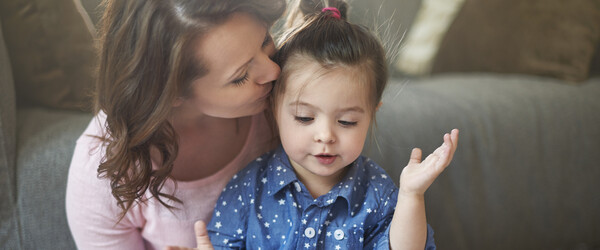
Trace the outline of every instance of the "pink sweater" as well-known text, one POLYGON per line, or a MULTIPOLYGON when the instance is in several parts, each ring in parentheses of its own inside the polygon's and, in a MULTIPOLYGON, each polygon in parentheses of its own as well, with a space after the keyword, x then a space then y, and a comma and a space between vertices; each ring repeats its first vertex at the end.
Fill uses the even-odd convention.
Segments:
MULTIPOLYGON (((78 140, 72 160, 69 172, 66 197, 66 208, 69 227, 79 249, 162 249, 168 245, 195 247, 195 240, 193 228, 194 222, 200 219, 209 222, 216 201, 221 191, 234 174, 252 160, 268 150, 271 134, 265 118, 262 113, 253 117, 249 136, 240 154, 231 162, 217 173, 204 179, 188 182, 178 182, 175 196, 181 200, 183 204, 172 202, 168 203, 179 209, 169 210, 153 199, 145 203, 139 204, 130 209, 122 221, 117 224, 117 218, 120 211, 111 193, 109 180, 97 177, 97 169, 104 154, 104 148, 100 146, 99 140, 89 135, 102 135, 106 117, 104 113, 100 113, 91 122, 83 134, 78 140)), ((162 191, 166 193, 173 193, 175 181, 168 180, 162 191)), ((150 197, 147 191, 146 198, 150 197)))

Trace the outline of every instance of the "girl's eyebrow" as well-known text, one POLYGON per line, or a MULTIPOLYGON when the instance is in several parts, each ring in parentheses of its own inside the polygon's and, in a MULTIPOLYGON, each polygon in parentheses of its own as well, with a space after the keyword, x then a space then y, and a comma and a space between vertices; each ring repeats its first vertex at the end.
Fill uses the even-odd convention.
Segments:
POLYGON ((294 106, 292 107, 302 106, 306 106, 310 108, 320 110, 319 108, 315 106, 305 102, 297 101, 296 101, 289 103, 288 107, 289 106, 291 107, 294 106))
POLYGON ((357 106, 353 107, 351 107, 345 108, 340 110, 340 112, 352 112, 365 113, 365 112, 361 107, 357 106))
MULTIPOLYGON (((289 103, 289 105, 287 106, 293 107, 304 106, 321 111, 322 110, 318 107, 308 103, 300 101, 296 101, 289 103)), ((365 113, 364 109, 358 106, 354 106, 352 107, 343 108, 337 111, 343 113, 347 112, 350 112, 365 113)))

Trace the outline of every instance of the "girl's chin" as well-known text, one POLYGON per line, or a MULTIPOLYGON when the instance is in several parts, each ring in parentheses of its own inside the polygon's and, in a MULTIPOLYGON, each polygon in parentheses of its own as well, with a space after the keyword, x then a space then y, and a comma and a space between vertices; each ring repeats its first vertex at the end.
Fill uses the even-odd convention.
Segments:
POLYGON ((309 172, 310 172, 314 175, 320 177, 330 177, 335 175, 339 173, 344 169, 343 167, 339 168, 334 165, 329 165, 325 166, 319 166, 311 168, 309 172))

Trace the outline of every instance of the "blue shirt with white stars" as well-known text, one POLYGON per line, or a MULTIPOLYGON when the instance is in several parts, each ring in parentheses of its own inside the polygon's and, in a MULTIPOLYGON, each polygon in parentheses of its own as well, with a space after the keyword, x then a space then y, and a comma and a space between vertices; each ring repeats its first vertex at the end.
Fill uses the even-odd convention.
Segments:
MULTIPOLYGON (((368 158, 361 156, 350 165, 346 175, 340 183, 332 188, 328 193, 314 199, 306 188, 298 179, 281 145, 279 148, 260 157, 236 174, 223 190, 217 202, 211 221, 208 225, 208 231, 211 241, 216 249, 382 249, 389 249, 389 227, 397 200, 398 190, 393 181, 382 168, 368 158)), ((435 249, 432 228, 428 225, 427 241, 425 249, 435 249)))

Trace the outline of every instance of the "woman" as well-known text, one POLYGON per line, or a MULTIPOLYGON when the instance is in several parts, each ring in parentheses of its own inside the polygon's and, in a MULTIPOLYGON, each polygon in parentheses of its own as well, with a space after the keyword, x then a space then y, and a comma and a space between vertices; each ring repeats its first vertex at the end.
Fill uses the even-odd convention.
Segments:
POLYGON ((192 225, 198 220, 208 221, 219 193, 232 176, 236 172, 257 156, 273 147, 275 143, 263 113, 273 81, 278 77, 280 69, 270 58, 274 52, 274 47, 268 28, 285 10, 285 2, 280 0, 107 0, 100 30, 100 60, 95 98, 95 116, 82 136, 78 139, 69 172, 66 207, 69 225, 78 248, 161 249, 166 245, 196 246, 192 225))

